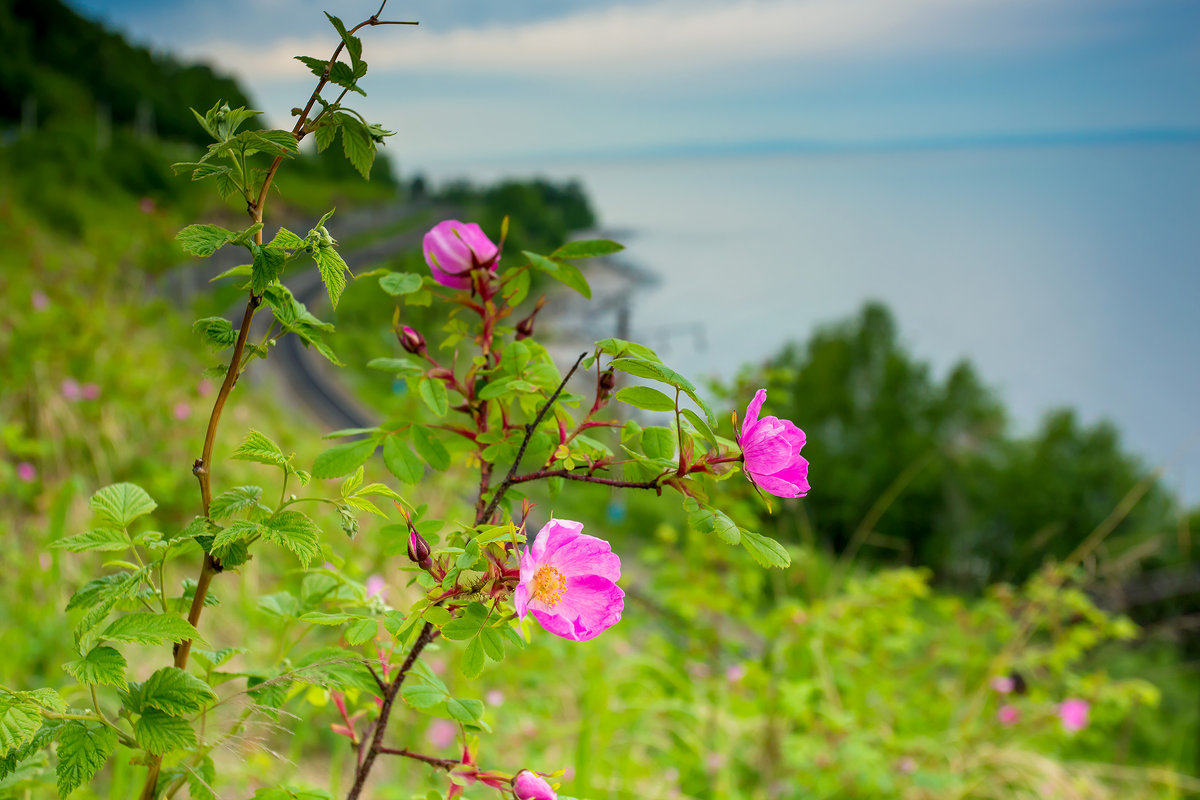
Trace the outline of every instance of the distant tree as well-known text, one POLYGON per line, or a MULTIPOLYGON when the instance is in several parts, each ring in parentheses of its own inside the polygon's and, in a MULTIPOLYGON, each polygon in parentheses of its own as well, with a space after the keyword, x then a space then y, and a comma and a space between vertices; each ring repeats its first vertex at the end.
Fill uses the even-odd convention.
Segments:
MULTIPOLYGON (((806 345, 789 344, 769 364, 762 375, 745 375, 739 397, 761 381, 769 390, 766 412, 794 420, 809 434, 804 453, 812 463, 812 493, 777 523, 792 528, 794 537, 812 536, 834 552, 854 548, 870 558, 903 561, 932 566, 943 581, 966 588, 1027 577, 1048 557, 1063 559, 1098 526, 1147 472, 1139 460, 1121 449, 1118 433, 1110 423, 1083 426, 1072 411, 1052 411, 1034 436, 1014 437, 1008 433, 1005 410, 968 362, 959 363, 939 382, 927 363, 914 358, 901 344, 893 317, 883 305, 869 303, 854 319, 816 331, 806 345), (874 508, 880 512, 876 523, 859 530, 874 508)), ((1113 554, 1175 529, 1170 498, 1156 483, 1106 542, 1105 553, 1113 554)))

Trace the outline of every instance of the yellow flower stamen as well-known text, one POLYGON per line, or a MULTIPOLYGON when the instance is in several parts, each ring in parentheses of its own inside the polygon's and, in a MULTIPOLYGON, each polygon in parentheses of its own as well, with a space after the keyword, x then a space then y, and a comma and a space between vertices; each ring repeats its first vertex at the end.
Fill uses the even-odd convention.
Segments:
POLYGON ((535 599, 540 601, 547 607, 552 609, 559 604, 566 588, 566 577, 556 568, 549 565, 543 565, 535 572, 532 582, 532 594, 535 599))

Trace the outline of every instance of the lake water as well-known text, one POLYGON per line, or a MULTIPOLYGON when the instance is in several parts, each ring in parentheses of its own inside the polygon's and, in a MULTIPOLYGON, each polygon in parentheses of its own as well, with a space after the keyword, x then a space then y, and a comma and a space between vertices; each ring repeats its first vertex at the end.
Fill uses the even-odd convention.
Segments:
POLYGON ((959 358, 969 358, 1011 409, 1018 430, 1029 431, 1052 406, 1075 406, 1087 422, 1109 417, 1121 428, 1127 445, 1153 465, 1174 458, 1166 482, 1190 503, 1200 502, 1200 315, 1200 146, 1193 144, 1122 145, 1000 149, 539 162, 426 169, 435 180, 464 175, 480 181, 507 175, 581 179, 607 228, 620 230, 630 258, 662 279, 636 296, 632 335, 655 346, 666 361, 689 376, 733 375, 742 364, 765 359, 789 339, 803 340, 815 326, 850 316, 868 299, 883 300, 895 313, 903 339, 915 354, 930 361, 940 375, 959 358))

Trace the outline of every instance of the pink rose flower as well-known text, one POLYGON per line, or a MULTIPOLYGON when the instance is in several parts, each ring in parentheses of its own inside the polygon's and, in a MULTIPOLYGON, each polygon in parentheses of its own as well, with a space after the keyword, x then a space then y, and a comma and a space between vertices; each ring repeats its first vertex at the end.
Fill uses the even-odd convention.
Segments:
POLYGON ((766 389, 760 389, 748 406, 738 443, 743 453, 745 471, 752 482, 762 490, 779 497, 792 498, 805 496, 810 488, 807 475, 809 464, 799 453, 806 441, 805 433, 791 422, 772 416, 759 418, 759 412, 766 398, 766 389))
POLYGON ((481 267, 495 272, 500 251, 476 223, 463 223, 456 220, 444 220, 426 233, 423 240, 423 253, 435 280, 442 285, 457 289, 469 289, 472 285, 470 271, 481 267))
POLYGON ((18 479, 25 483, 31 483, 36 479, 37 475, 36 467, 32 463, 23 461, 17 464, 16 471, 18 479))
POLYGON ((549 783, 543 778, 530 771, 526 770, 518 774, 513 783, 513 790, 518 800, 557 800, 557 794, 549 783))
POLYGON ((576 641, 589 640, 619 621, 623 610, 624 592, 615 584, 620 578, 620 560, 604 540, 581 533, 582 523, 566 520, 551 519, 538 533, 534 542, 521 557, 519 582, 514 594, 515 608, 522 621, 530 612, 546 630, 561 637, 576 641))
POLYGON ((1000 723, 1005 726, 1010 726, 1014 724, 1018 721, 1020 714, 1019 710, 1014 706, 1005 704, 998 709, 997 716, 1000 723))
POLYGON ((1069 733, 1074 733, 1088 726, 1090 703, 1085 700, 1072 698, 1064 701, 1059 705, 1058 713, 1063 729, 1069 733))

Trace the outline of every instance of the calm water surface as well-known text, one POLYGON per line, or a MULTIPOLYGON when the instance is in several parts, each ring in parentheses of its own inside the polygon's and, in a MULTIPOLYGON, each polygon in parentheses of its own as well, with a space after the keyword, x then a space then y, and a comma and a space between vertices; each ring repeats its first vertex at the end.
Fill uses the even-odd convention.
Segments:
POLYGON ((816 325, 850 316, 868 299, 883 300, 894 310, 905 343, 942 373, 959 358, 970 358, 1011 409, 1019 430, 1030 430, 1048 408, 1074 405, 1088 422, 1107 417, 1119 425, 1129 446, 1155 464, 1171 458, 1190 437, 1192 447, 1169 469, 1167 483, 1193 504, 1200 499, 1200 148, 1194 145, 1129 145, 991 150, 546 162, 428 170, 435 180, 465 175, 482 180, 507 175, 581 178, 607 228, 620 229, 631 259, 662 278, 637 296, 632 333, 655 346, 670 364, 691 377, 734 374, 740 365, 766 358, 788 339, 804 339, 816 325))

